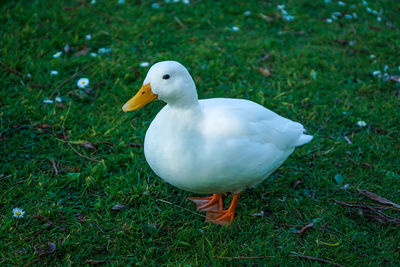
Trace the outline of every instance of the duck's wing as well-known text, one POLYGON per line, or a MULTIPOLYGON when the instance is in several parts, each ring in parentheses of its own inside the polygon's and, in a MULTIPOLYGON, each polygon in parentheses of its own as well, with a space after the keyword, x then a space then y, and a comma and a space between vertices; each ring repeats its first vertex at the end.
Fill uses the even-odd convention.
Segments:
POLYGON ((283 117, 268 109, 258 104, 248 100, 223 98, 215 98, 200 101, 202 107, 207 117, 207 123, 204 127, 205 131, 212 131, 212 133, 220 138, 231 138, 247 136, 254 142, 262 144, 272 144, 279 149, 285 150, 292 149, 297 146, 310 142, 313 136, 304 134, 306 130, 301 123, 295 122, 283 117))

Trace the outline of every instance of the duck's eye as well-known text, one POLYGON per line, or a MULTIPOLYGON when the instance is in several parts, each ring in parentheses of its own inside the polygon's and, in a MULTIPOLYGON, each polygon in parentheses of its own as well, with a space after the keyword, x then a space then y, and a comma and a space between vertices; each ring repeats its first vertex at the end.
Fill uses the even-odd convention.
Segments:
POLYGON ((165 74, 163 77, 163 79, 167 79, 166 80, 170 78, 170 75, 169 74, 165 74))

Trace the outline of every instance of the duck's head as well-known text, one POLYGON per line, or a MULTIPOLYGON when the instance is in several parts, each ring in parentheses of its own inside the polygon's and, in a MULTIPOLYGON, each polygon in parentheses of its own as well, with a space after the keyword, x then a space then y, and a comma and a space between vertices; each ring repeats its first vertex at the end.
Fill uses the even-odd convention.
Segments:
POLYGON ((181 64, 175 61, 163 61, 153 65, 148 72, 142 86, 135 96, 128 101, 122 108, 124 112, 132 111, 136 110, 157 99, 163 100, 168 104, 172 106, 181 107, 190 106, 197 102, 197 91, 194 82, 187 69, 181 64))

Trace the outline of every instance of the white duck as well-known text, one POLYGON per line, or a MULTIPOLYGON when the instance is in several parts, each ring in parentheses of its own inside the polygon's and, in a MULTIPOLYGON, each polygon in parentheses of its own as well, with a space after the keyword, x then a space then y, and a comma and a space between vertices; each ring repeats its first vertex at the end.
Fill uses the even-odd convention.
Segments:
POLYGON ((169 183, 181 189, 196 193, 207 194, 213 193, 211 197, 195 198, 188 198, 196 203, 199 210, 207 211, 207 218, 219 224, 229 224, 233 221, 239 194, 247 188, 255 186, 263 181, 281 165, 294 150, 296 146, 302 145, 311 141, 312 136, 304 134, 305 130, 301 124, 282 117, 260 105, 248 100, 224 98, 218 98, 199 100, 194 82, 186 68, 178 62, 172 61, 163 61, 152 66, 149 71, 139 92, 122 107, 125 112, 139 109, 155 99, 160 99, 168 103, 157 115, 148 128, 144 142, 144 151, 146 159, 153 171, 160 177, 169 183), (223 210, 222 197, 224 193, 229 191, 233 193, 233 200, 228 210, 223 210))

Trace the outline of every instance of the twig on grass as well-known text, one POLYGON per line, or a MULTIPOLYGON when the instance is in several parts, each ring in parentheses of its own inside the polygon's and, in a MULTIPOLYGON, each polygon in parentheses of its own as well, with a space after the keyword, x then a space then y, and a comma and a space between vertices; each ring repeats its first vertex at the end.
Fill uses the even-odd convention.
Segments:
POLYGON ((101 160, 98 160, 94 158, 89 157, 84 155, 79 152, 74 148, 73 147, 70 143, 69 141, 66 141, 70 148, 79 156, 88 160, 97 162, 101 162, 101 160))
POLYGON ((92 62, 92 63, 86 66, 77 72, 75 73, 70 77, 66 79, 57 86, 55 90, 51 93, 49 98, 52 98, 59 90, 60 89, 67 83, 79 75, 84 71, 93 65, 97 63, 98 62, 92 62))
POLYGON ((299 255, 293 252, 292 253, 292 254, 288 256, 293 257, 297 257, 301 259, 312 260, 310 261, 315 261, 327 264, 331 264, 332 266, 343 267, 344 267, 344 265, 332 262, 326 259, 320 258, 309 256, 303 255, 299 255))
POLYGON ((55 175, 58 176, 59 172, 59 170, 57 164, 53 158, 48 158, 50 162, 51 162, 53 167, 55 171, 55 175))

